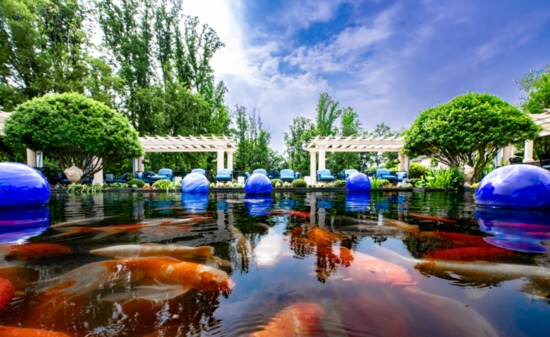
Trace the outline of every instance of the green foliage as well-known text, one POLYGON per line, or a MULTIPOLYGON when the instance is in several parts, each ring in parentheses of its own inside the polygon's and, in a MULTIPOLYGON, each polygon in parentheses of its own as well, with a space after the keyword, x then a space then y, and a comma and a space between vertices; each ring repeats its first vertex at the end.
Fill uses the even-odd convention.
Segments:
POLYGON ((539 113, 543 113, 545 109, 550 109, 550 68, 547 73, 543 74, 539 78, 534 81, 532 91, 530 92, 527 100, 522 106, 525 112, 535 114, 539 113))
POLYGON ((428 109, 421 113, 407 132, 405 136, 404 153, 410 157, 425 155, 436 158, 441 162, 451 167, 459 167, 466 164, 474 168, 475 177, 478 178, 486 164, 494 158, 498 149, 512 143, 536 138, 540 128, 528 117, 513 106, 497 97, 487 94, 469 93, 458 97, 447 103, 428 109))
POLYGON ((305 150, 305 147, 316 134, 315 126, 312 120, 304 117, 295 117, 292 121, 287 132, 284 133, 284 138, 286 149, 286 154, 288 158, 288 164, 295 172, 299 172, 303 176, 309 172, 310 158, 309 152, 305 150))
POLYGON ((337 187, 345 187, 346 185, 346 181, 344 180, 335 180, 333 183, 334 186, 337 187))
POLYGON ((169 189, 171 185, 171 181, 167 179, 162 179, 153 183, 153 186, 158 188, 161 189, 169 189))
POLYGON ((103 165, 101 161, 97 162, 93 158, 102 158, 103 162, 117 161, 140 156, 142 152, 137 133, 131 126, 124 116, 112 110, 103 104, 80 94, 71 93, 48 95, 28 101, 18 107, 5 122, 5 134, 8 139, 20 142, 29 148, 36 151, 43 151, 45 155, 55 159, 63 169, 75 165, 81 168, 86 168, 82 179, 92 175, 102 169, 103 165))
POLYGON ((429 187, 432 188, 441 188, 445 189, 454 188, 461 188, 464 183, 464 176, 458 167, 454 167, 456 168, 442 169, 432 171, 425 177, 429 187))
POLYGON ((328 93, 322 93, 319 98, 317 109, 317 129, 318 135, 323 136, 329 136, 335 134, 334 124, 337 118, 339 118, 342 113, 342 110, 338 109, 338 102, 333 100, 328 93))
POLYGON ((237 106, 233 114, 233 121, 234 127, 232 132, 237 140, 237 151, 235 155, 235 169, 239 171, 252 171, 259 168, 270 169, 269 163, 273 160, 277 153, 269 149, 269 144, 271 136, 263 127, 261 116, 254 110, 248 117, 245 106, 237 106))
POLYGON ((371 188, 382 188, 386 187, 391 184, 390 183, 388 180, 384 179, 378 179, 372 178, 371 180, 370 178, 371 188))
POLYGON ((414 163, 411 163, 409 169, 409 178, 412 179, 416 178, 420 178, 426 175, 430 170, 430 169, 422 165, 414 163))
POLYGON ((68 193, 75 194, 96 193, 101 192, 103 187, 99 184, 95 184, 91 186, 87 185, 79 184, 72 184, 68 187, 67 191, 68 193))
POLYGON ((271 181, 272 187, 281 187, 283 185, 283 181, 279 179, 272 179, 271 181))
MULTIPOLYGON (((338 134, 344 137, 357 136, 362 133, 361 125, 358 114, 350 107, 343 110, 341 117, 341 128, 338 134)), ((348 168, 357 168, 360 156, 359 153, 348 152, 344 153, 340 152, 334 152, 331 156, 328 166, 333 172, 340 172, 348 168)))
POLYGON ((307 187, 307 184, 305 180, 303 179, 297 179, 292 182, 292 187, 307 187))
POLYGON ((134 179, 127 181, 126 184, 128 187, 138 188, 140 188, 144 187, 145 183, 144 181, 137 179, 134 179))

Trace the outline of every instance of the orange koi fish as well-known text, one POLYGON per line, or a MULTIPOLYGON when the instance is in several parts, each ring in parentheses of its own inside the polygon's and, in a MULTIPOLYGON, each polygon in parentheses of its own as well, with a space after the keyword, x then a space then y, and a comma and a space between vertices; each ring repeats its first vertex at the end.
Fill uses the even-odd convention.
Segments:
POLYGON ((298 303, 290 306, 277 313, 262 330, 251 334, 250 337, 271 337, 316 336, 320 336, 327 335, 322 326, 322 320, 324 312, 321 306, 315 303, 298 303))
POLYGON ((473 261, 488 261, 492 262, 501 260, 504 258, 509 258, 515 256, 515 252, 502 248, 491 246, 484 247, 464 247, 445 249, 429 252, 425 257, 429 259, 444 260, 468 262, 473 261))
POLYGON ((29 260, 47 256, 55 256, 59 255, 68 254, 72 251, 70 247, 63 245, 59 244, 43 243, 29 243, 31 244, 15 245, 10 247, 8 252, 5 259, 29 260))
POLYGON ((311 214, 309 213, 311 212, 299 211, 283 211, 284 214, 289 214, 287 215, 294 216, 304 218, 309 218, 311 214))
POLYGON ((126 284, 129 280, 135 289, 118 294, 112 293, 102 298, 105 300, 112 300, 133 298, 160 299, 172 298, 184 293, 191 289, 210 291, 229 291, 232 287, 232 282, 227 274, 222 270, 198 263, 183 261, 170 257, 144 257, 98 262, 84 265, 50 281, 50 285, 45 289, 47 294, 81 295, 99 289, 108 288, 114 284, 126 284))
POLYGON ((9 280, 14 287, 16 291, 23 291, 31 284, 39 280, 39 272, 33 269, 20 266, 7 266, 0 268, 0 277, 9 280))
POLYGON ((308 236, 309 240, 319 246, 331 246, 333 242, 340 240, 345 237, 342 234, 334 233, 328 231, 324 229, 318 227, 314 227, 311 231, 308 236))
POLYGON ((11 326, 0 326, 0 336, 7 337, 70 337, 70 336, 62 332, 51 331, 38 329, 26 328, 17 327, 11 326))
MULTIPOLYGON (((343 269, 345 273, 348 273, 351 278, 356 281, 371 283, 387 284, 391 284, 392 287, 396 285, 408 286, 417 284, 416 283, 406 269, 400 266, 380 259, 366 254, 360 253, 355 251, 353 254, 353 260, 348 268, 343 269)), ((346 257, 352 255, 351 251, 346 252, 347 248, 341 246, 340 250, 340 254, 344 253, 346 257)))
POLYGON ((457 220, 446 218, 436 217, 427 215, 423 215, 414 213, 409 213, 408 215, 415 218, 422 220, 426 220, 438 222, 449 223, 453 224, 458 222, 457 220))
POLYGON ((0 310, 4 309, 6 304, 14 297, 15 293, 15 288, 9 280, 0 277, 0 310))

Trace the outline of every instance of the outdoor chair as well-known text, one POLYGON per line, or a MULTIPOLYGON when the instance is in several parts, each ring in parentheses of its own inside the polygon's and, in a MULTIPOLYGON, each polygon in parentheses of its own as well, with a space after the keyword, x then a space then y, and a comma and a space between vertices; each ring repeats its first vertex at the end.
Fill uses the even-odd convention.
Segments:
POLYGON ((296 172, 296 173, 291 169, 284 169, 280 171, 280 177, 279 179, 285 182, 291 182, 296 179, 298 179, 300 175, 299 172, 296 172))
POLYGON ((548 170, 550 170, 550 153, 546 153, 544 154, 540 154, 539 156, 540 166, 545 169, 548 170))
POLYGON ((255 173, 262 174, 266 176, 268 175, 266 170, 264 169, 256 169, 253 171, 253 175, 255 173))
POLYGON ((402 182, 403 180, 408 178, 408 176, 407 172, 398 172, 396 173, 397 179, 398 182, 402 182))
POLYGON ((280 179, 280 172, 273 170, 271 170, 267 172, 267 175, 270 180, 276 179, 280 179))
POLYGON ((104 175, 104 183, 114 183, 115 181, 115 175, 110 173, 104 175))
POLYGON ((154 182, 151 178, 156 175, 155 172, 150 171, 140 172, 139 171, 137 172, 135 178, 143 181, 146 183, 150 184, 154 182))
POLYGON ((213 178, 217 181, 231 181, 232 179, 232 170, 227 169, 217 170, 217 175, 213 178))
POLYGON ((512 164, 521 164, 523 163, 523 159, 520 157, 512 157, 509 159, 509 163, 512 164))
POLYGON ((128 182, 129 174, 127 173, 122 174, 118 179, 113 179, 113 182, 121 183, 125 183, 128 182))
POLYGON ((200 168, 195 168, 197 169, 194 169, 190 172, 193 173, 199 173, 203 175, 206 175, 206 171, 204 169, 200 168))
POLYGON ((354 173, 358 173, 359 171, 355 169, 346 169, 344 172, 344 179, 350 176, 350 175, 354 173))
POLYGON ((397 182, 397 176, 391 173, 391 171, 387 169, 377 169, 376 172, 376 179, 383 179, 387 180, 392 184, 397 182))
POLYGON ((151 180, 154 182, 160 180, 166 179, 172 181, 173 177, 173 170, 171 169, 165 168, 158 170, 158 174, 155 175, 151 177, 151 180))
POLYGON ((322 182, 331 182, 334 180, 334 176, 332 175, 331 171, 327 169, 322 169, 324 170, 318 170, 317 173, 317 181, 322 182))

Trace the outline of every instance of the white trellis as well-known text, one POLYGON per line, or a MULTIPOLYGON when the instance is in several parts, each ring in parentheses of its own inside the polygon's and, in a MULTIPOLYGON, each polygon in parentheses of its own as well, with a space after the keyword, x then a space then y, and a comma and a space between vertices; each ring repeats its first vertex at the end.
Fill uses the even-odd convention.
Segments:
MULTIPOLYGON (((233 170, 233 153, 238 149, 232 138, 225 136, 145 136, 143 137, 138 137, 144 151, 145 152, 217 152, 217 169, 220 170, 225 168, 233 170), (225 153, 227 153, 227 166, 225 166, 225 153)), ((143 171, 143 158, 138 160, 137 171, 143 171)))
MULTIPOLYGON (((536 124, 542 127, 542 131, 537 135, 540 137, 550 136, 550 109, 546 109, 544 113, 538 114, 528 114, 529 118, 530 116, 536 124)), ((534 163, 533 155, 534 145, 534 140, 529 140, 525 142, 524 154, 524 158, 523 163, 534 163)), ((510 149, 507 159, 503 158, 507 161, 512 154, 510 149)), ((505 152, 503 157, 507 156, 505 152)))
POLYGON ((400 136, 382 136, 378 137, 372 136, 354 136, 344 137, 340 136, 334 137, 321 137, 317 136, 306 146, 306 150, 310 153, 310 174, 312 182, 316 183, 317 162, 316 158, 319 153, 319 170, 325 169, 326 155, 327 152, 397 152, 399 161, 399 170, 402 171, 408 170, 408 159, 402 152, 404 142, 404 138, 400 136))

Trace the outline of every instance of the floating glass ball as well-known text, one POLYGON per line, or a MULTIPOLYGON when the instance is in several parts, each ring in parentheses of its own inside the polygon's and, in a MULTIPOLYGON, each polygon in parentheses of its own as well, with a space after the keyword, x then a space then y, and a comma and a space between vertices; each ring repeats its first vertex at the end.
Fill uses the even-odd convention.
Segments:
POLYGON ((183 193, 182 198, 182 205, 186 210, 187 212, 192 213, 203 213, 207 211, 209 196, 207 193, 183 193))
POLYGON ((29 238, 40 235, 48 229, 51 224, 49 207, 45 206, 35 208, 0 209, 0 244, 12 243, 23 244, 29 238))
POLYGON ((50 197, 50 186, 46 179, 41 173, 29 166, 19 163, 4 162, 0 164, 0 208, 23 207, 41 206, 48 204, 50 197))
POLYGON ((369 178, 363 173, 357 172, 350 174, 346 179, 346 187, 349 192, 365 192, 370 190, 371 186, 369 178))
POLYGON ((209 183, 207 179, 204 175, 200 173, 194 172, 195 173, 190 173, 185 176, 182 182, 182 192, 187 193, 207 193, 209 189, 209 183))
POLYGON ((480 206, 491 207, 514 208, 526 208, 535 209, 550 208, 550 172, 536 166, 530 165, 510 165, 496 169, 483 178, 476 191, 476 204, 480 206))
POLYGON ((346 212, 364 212, 370 210, 370 200, 371 202, 370 192, 348 192, 346 196, 345 206, 346 212))
POLYGON ((263 195, 265 196, 257 195, 247 196, 244 200, 245 208, 247 209, 250 216, 254 216, 258 217, 263 216, 269 216, 271 212, 273 204, 273 200, 270 195, 263 195))
POLYGON ((484 241, 494 246, 515 251, 539 253, 548 252, 548 247, 541 243, 546 242, 550 242, 550 210, 526 210, 486 208, 484 207, 476 210, 475 214, 480 230, 493 236, 484 237, 484 241))
POLYGON ((254 173, 246 180, 245 185, 245 193, 250 195, 261 194, 271 194, 272 190, 272 186, 271 182, 267 176, 263 174, 254 173))

